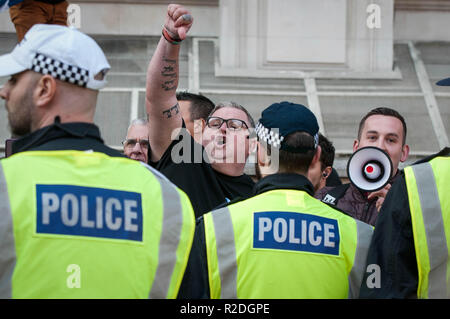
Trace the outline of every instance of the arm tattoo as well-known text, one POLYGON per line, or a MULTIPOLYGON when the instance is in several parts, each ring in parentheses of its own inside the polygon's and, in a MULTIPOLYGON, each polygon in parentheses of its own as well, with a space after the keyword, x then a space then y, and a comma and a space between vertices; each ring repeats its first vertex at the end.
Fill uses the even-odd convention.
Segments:
POLYGON ((163 61, 167 64, 165 65, 164 65, 162 70, 161 73, 162 76, 169 79, 163 82, 161 86, 165 91, 176 90, 177 86, 176 87, 177 74, 175 71, 175 67, 178 61, 164 58, 163 61))
POLYGON ((172 112, 176 112, 174 113, 177 114, 179 113, 179 107, 178 102, 177 104, 170 108, 162 112, 167 118, 171 118, 172 116, 172 112))
POLYGON ((166 81, 162 84, 162 88, 167 91, 172 90, 176 90, 175 80, 168 80, 170 81, 166 81))

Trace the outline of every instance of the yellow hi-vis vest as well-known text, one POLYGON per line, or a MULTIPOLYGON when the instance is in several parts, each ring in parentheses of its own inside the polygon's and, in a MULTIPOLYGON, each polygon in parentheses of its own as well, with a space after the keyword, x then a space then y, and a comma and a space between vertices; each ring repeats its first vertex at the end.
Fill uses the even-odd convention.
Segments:
POLYGON ((428 162, 404 168, 413 230, 416 257, 418 266, 418 287, 417 294, 418 298, 450 298, 450 261, 449 257, 450 251, 450 201, 449 196, 450 186, 450 157, 437 157, 428 162))
POLYGON ((31 151, 19 153, 0 162, 0 298, 173 298, 177 296, 187 263, 195 228, 194 214, 188 197, 164 177, 143 163, 125 158, 111 157, 101 153, 76 151, 31 151))
POLYGON ((208 272, 211 298, 269 299, 284 298, 351 298, 358 297, 373 228, 342 213, 333 209, 302 191, 285 189, 279 189, 265 192, 249 199, 209 213, 204 216, 208 272))

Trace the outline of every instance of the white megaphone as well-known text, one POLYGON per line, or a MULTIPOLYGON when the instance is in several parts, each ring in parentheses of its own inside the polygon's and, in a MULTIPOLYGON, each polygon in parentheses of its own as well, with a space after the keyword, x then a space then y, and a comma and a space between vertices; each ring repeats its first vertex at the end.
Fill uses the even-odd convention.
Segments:
POLYGON ((361 148, 354 152, 350 158, 347 165, 347 172, 350 182, 362 191, 371 192, 382 189, 388 183, 393 172, 393 166, 388 154, 384 151, 376 147, 369 146, 361 148))

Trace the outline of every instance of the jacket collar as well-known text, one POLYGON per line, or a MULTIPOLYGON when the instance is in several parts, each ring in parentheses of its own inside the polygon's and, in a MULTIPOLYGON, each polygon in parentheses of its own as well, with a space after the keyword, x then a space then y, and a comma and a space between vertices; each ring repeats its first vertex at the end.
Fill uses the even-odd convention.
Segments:
POLYGON ((314 189, 313 186, 309 180, 305 176, 297 174, 291 173, 282 173, 278 174, 270 175, 265 177, 255 184, 253 191, 255 195, 271 190, 280 189, 294 189, 304 191, 313 197, 314 193, 314 189))
POLYGON ((81 122, 61 123, 59 117, 57 116, 53 124, 42 128, 24 136, 24 137, 15 140, 12 146, 12 153, 14 154, 19 152, 26 151, 39 146, 55 139, 71 137, 81 138, 85 138, 87 137, 95 139, 102 143, 104 143, 103 139, 101 138, 99 128, 94 124, 81 122))

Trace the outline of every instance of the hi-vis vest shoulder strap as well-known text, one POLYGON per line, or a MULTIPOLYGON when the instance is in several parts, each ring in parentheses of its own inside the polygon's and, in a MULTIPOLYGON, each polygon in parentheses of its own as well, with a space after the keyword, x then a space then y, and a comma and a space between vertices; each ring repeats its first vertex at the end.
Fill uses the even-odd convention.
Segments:
POLYGON ((142 163, 124 158, 113 158, 101 153, 73 151, 35 151, 19 153, 0 162, 0 298, 176 298, 187 264, 195 228, 194 214, 189 200, 186 195, 157 172, 142 163))
POLYGON ((364 270, 367 253, 373 231, 372 227, 334 210, 303 192, 292 190, 274 190, 204 215, 210 298, 353 298, 358 297, 364 270))
POLYGON ((450 157, 436 157, 432 161, 404 168, 411 215, 419 278, 417 297, 422 298, 450 298, 450 284, 449 280, 450 270, 449 250, 450 246, 450 202, 449 198, 450 162, 450 157))

